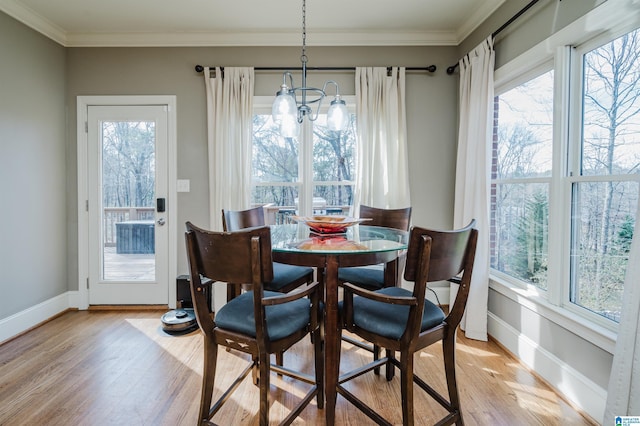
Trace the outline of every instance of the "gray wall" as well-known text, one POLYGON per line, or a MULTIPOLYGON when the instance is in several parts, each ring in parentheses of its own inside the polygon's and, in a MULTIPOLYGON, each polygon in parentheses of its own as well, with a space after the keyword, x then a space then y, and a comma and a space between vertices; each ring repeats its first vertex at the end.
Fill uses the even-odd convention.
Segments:
MULTIPOLYGON (((496 69, 524 52, 584 15, 605 0, 540 0, 524 14, 497 35, 494 44, 496 55, 496 69)), ((514 15, 528 4, 531 0, 508 0, 467 38, 458 46, 458 55, 462 56, 470 51, 491 34, 498 29, 514 15)))
POLYGON ((65 49, 0 12, 0 272, 0 320, 63 293, 68 290, 67 259, 67 146, 65 122, 65 49))
MULTIPOLYGON (((247 48, 68 48, 67 91, 69 137, 67 147, 69 153, 68 190, 69 195, 67 205, 70 220, 69 257, 69 289, 77 289, 77 257, 74 252, 77 240, 75 149, 76 96, 81 95, 127 95, 160 94, 177 96, 178 178, 191 180, 190 193, 178 193, 178 273, 186 273, 186 259, 182 234, 184 221, 208 224, 208 203, 206 123, 206 106, 203 76, 193 71, 196 64, 208 66, 299 66, 299 48, 247 48)), ((439 68, 434 75, 423 72, 408 72, 407 77, 408 145, 411 193, 414 210, 414 223, 439 227, 451 227, 455 168, 457 96, 457 77, 446 75, 445 66, 457 58, 453 47, 429 47, 333 48, 309 47, 309 66, 377 66, 396 65, 420 67, 435 63, 439 68)), ((337 79, 341 85, 341 92, 346 95, 355 93, 353 73, 310 72, 309 85, 321 85, 325 79, 337 79)), ((256 72, 256 94, 273 96, 282 81, 281 73, 256 72)))

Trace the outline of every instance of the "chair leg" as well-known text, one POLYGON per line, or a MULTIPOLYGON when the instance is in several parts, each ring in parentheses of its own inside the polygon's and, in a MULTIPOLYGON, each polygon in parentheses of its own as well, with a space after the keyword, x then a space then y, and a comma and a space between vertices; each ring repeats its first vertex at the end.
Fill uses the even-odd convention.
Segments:
POLYGON ((460 426, 464 424, 462 418, 462 413, 460 409, 459 394, 458 395, 455 366, 455 345, 456 337, 455 333, 451 333, 450 335, 444 338, 442 344, 443 350, 444 364, 451 411, 459 413, 459 418, 456 422, 456 425, 460 426))
POLYGON ((259 392, 260 396, 259 415, 259 422, 260 426, 269 426, 269 399, 268 401, 270 385, 270 370, 269 366, 270 362, 269 358, 271 355, 262 353, 258 355, 259 371, 260 378, 259 379, 259 392))
POLYGON ((413 389, 413 377, 414 373, 413 368, 413 353, 406 351, 402 351, 400 356, 401 374, 401 394, 402 404, 403 426, 414 426, 414 408, 413 404, 414 400, 413 389))
POLYGON ((252 360, 254 364, 254 366, 252 370, 252 377, 253 383, 255 386, 259 386, 260 380, 260 375, 258 357, 254 356, 252 356, 252 360))
POLYGON ((391 381, 393 379, 395 372, 394 365, 391 361, 392 358, 395 357, 395 351, 390 350, 386 348, 386 354, 385 354, 389 361, 386 364, 386 377, 387 381, 391 381))
POLYGON ((317 409, 324 409, 324 368, 323 345, 323 340, 321 337, 321 331, 319 326, 312 333, 314 340, 315 371, 316 383, 318 390, 317 397, 316 395, 317 403, 317 409))
MULTIPOLYGON (((275 353, 275 357, 276 365, 281 366, 283 366, 284 351, 280 351, 280 352, 275 353)), ((276 373, 280 376, 283 375, 280 373, 276 373)))
MULTIPOLYGON (((373 347, 373 360, 376 361, 379 359, 380 355, 380 346, 374 344, 373 347)), ((378 367, 374 368, 374 373, 375 375, 379 375, 380 373, 380 369, 381 368, 378 367)))
POLYGON ((200 407, 199 414, 199 420, 198 424, 205 424, 208 422, 213 392, 216 369, 218 345, 205 336, 204 345, 204 360, 202 386, 200 407))

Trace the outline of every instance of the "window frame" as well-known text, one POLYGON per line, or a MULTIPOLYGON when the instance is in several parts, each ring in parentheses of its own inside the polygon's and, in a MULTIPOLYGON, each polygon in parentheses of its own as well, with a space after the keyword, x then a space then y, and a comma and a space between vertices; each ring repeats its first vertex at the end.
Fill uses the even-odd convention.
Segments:
MULTIPOLYGON (((313 197, 314 187, 320 185, 350 185, 355 189, 356 181, 355 174, 357 170, 354 171, 354 179, 347 181, 313 181, 313 122, 305 118, 301 126, 299 141, 298 176, 298 180, 293 182, 264 181, 256 183, 253 179, 253 171, 251 174, 252 178, 251 187, 262 186, 292 186, 298 188, 299 204, 298 202, 299 215, 306 216, 313 214, 313 197)), ((274 98, 273 96, 265 96, 255 95, 253 98, 253 114, 266 114, 271 115, 271 110, 274 98)), ((346 102, 349 113, 355 114, 356 110, 356 100, 354 95, 345 95, 340 97, 346 102)), ((324 99, 319 112, 325 115, 330 105, 330 99, 324 99)))
MULTIPOLYGON (((494 91, 494 97, 498 97, 503 94, 552 70, 555 72, 552 60, 547 60, 542 63, 534 67, 525 73, 517 76, 496 87, 494 91)), ((551 195, 553 183, 552 181, 555 173, 555 154, 556 150, 555 141, 555 126, 552 126, 552 135, 553 141, 552 150, 553 154, 552 161, 552 175, 548 177, 491 179, 491 184, 534 184, 539 183, 548 184, 549 188, 549 224, 551 224, 551 195)), ((544 290, 532 284, 518 279, 503 272, 490 268, 491 274, 502 281, 521 288, 528 294, 537 298, 548 299, 548 294, 550 289, 544 290)), ((548 262, 552 261, 552 249, 551 232, 549 232, 549 245, 548 262)), ((556 119, 554 106, 553 119, 553 125, 556 119)), ((550 268, 552 267, 548 266, 547 275, 551 274, 550 268)), ((554 80, 554 88, 557 86, 554 80)))
MULTIPOLYGON (((574 171, 579 170, 582 124, 582 55, 587 52, 640 27, 639 18, 608 2, 601 5, 542 42, 495 70, 494 83, 496 96, 540 75, 552 64, 554 71, 553 153, 551 185, 549 195, 549 243, 548 288, 545 294, 534 287, 490 268, 490 288, 528 309, 580 336, 609 353, 613 353, 619 324, 570 302, 571 283, 570 278, 571 221, 572 187, 575 182, 590 181, 615 180, 618 176, 580 176, 574 171), (601 24, 597 33, 584 31, 586 19, 597 21, 601 24)), ((640 180, 640 175, 628 176, 626 180, 640 180)))

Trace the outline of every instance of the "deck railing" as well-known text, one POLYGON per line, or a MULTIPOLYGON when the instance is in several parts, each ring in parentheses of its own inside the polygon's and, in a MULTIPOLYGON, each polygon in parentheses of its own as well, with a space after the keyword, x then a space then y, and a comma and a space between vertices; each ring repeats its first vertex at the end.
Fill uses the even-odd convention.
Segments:
MULTIPOLYGON (((262 205, 265 211, 265 221, 267 225, 278 224, 285 224, 293 222, 292 216, 297 214, 295 206, 278 206, 271 204, 262 205)), ((327 206, 320 209, 314 209, 314 214, 331 215, 343 215, 349 214, 350 206, 327 206)))
MULTIPOLYGON (((106 207, 104 210, 104 231, 105 247, 115 247, 117 234, 116 227, 116 223, 122 222, 148 220, 154 220, 155 207, 106 207)), ((276 224, 284 224, 293 222, 291 216, 296 214, 296 206, 279 206, 268 204, 263 206, 265 213, 265 221, 267 225, 276 224)), ((333 206, 315 210, 313 214, 348 214, 351 206, 333 206)))
POLYGON ((155 207, 104 207, 104 217, 103 228, 104 235, 105 247, 112 247, 116 246, 116 223, 121 222, 145 220, 154 220, 155 207))

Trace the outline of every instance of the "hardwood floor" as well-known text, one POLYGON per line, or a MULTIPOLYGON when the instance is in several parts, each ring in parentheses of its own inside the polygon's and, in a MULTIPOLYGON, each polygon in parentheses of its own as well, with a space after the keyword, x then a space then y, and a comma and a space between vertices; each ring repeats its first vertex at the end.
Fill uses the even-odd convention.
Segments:
MULTIPOLYGON (((0 425, 195 425, 200 395, 202 360, 201 337, 198 331, 179 336, 162 332, 160 317, 165 311, 71 311, 23 335, 0 346, 0 425)), ((469 425, 593 425, 493 342, 476 342, 460 336, 458 347, 458 377, 465 422, 469 425)), ((353 381, 350 387, 394 424, 401 424, 397 374, 391 383, 381 377, 370 374, 353 381)), ((246 380, 212 421, 220 425, 257 425, 258 394, 250 379, 246 380)), ((304 385, 272 375, 271 420, 276 422, 282 419, 296 400, 304 395, 304 385)), ((416 372, 444 389, 444 379, 441 374, 440 345, 435 345, 416 356, 416 372)), ((217 396, 246 362, 243 354, 221 350, 219 355, 217 396)), ((416 424, 429 425, 443 410, 420 391, 415 390, 416 424)), ((285 364, 298 366, 311 373, 313 369, 310 342, 306 338, 285 354, 285 364)), ((337 406, 337 425, 372 424, 369 420, 339 396, 337 406)), ((345 343, 342 354, 342 365, 345 369, 367 360, 369 354, 345 343)), ((293 424, 324 425, 323 412, 312 403, 293 424)))

